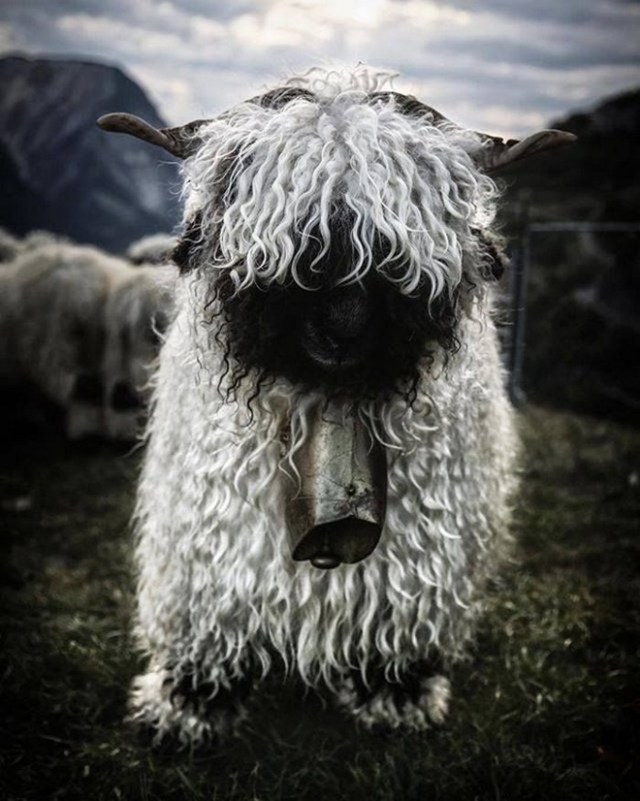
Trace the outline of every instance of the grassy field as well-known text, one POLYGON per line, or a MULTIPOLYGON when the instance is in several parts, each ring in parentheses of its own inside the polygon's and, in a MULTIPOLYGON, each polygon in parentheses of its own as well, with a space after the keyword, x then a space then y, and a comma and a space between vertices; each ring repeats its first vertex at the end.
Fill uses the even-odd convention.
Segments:
POLYGON ((297 683, 273 674, 253 696, 250 720, 240 739, 217 751, 201 754, 155 752, 123 723, 127 683, 139 666, 127 635, 131 603, 130 540, 127 530, 140 454, 122 455, 106 445, 70 445, 54 438, 36 437, 7 446, 2 452, 0 564, 1 631, 0 656, 0 799, 182 799, 364 799, 525 801, 529 799, 640 799, 640 432, 613 424, 530 408, 521 420, 527 448, 524 488, 517 516, 518 563, 506 572, 504 584, 494 592, 472 660, 453 671, 454 701, 447 725, 424 734, 369 735, 297 683))

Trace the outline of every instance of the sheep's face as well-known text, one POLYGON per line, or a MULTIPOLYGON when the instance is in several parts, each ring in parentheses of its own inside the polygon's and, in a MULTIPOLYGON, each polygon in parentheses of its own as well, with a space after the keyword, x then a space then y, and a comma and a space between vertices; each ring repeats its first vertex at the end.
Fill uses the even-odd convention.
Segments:
POLYGON ((446 133, 437 126, 429 109, 399 94, 350 90, 326 95, 305 90, 284 89, 268 98, 243 104, 199 131, 202 144, 185 168, 191 186, 186 234, 173 255, 184 271, 197 270, 208 285, 206 314, 218 344, 224 343, 239 375, 286 379, 303 387, 360 398, 378 398, 396 391, 413 394, 422 375, 438 353, 448 356, 457 344, 457 324, 473 293, 479 294, 486 267, 476 226, 484 226, 492 219, 494 184, 475 167, 468 151, 478 144, 474 134, 446 133))
POLYGON ((409 387, 417 381, 419 366, 441 342, 454 343, 454 304, 440 301, 427 310, 426 293, 408 297, 401 295, 376 274, 372 273, 363 280, 344 286, 324 284, 311 291, 295 286, 264 289, 253 287, 236 293, 228 283, 219 287, 224 294, 224 322, 232 356, 245 367, 265 376, 281 377, 306 388, 347 394, 358 398, 386 396, 393 390, 409 387))

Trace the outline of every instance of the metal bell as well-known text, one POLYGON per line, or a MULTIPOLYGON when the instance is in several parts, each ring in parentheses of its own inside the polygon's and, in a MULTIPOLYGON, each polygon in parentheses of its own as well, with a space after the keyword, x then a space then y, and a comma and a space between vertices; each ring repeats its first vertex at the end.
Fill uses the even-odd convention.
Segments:
POLYGON ((387 472, 384 448, 372 438, 367 428, 356 414, 335 404, 319 404, 308 414, 309 433, 303 444, 291 457, 299 476, 299 482, 288 475, 284 480, 288 482, 288 496, 286 506, 288 536, 293 559, 297 561, 309 560, 314 566, 323 569, 332 569, 343 563, 355 563, 369 555, 377 545, 383 526, 386 506, 387 472))

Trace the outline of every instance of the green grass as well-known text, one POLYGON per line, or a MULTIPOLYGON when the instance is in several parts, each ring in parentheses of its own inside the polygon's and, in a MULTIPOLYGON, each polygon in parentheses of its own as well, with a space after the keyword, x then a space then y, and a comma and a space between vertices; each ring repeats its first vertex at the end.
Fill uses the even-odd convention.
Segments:
POLYGON ((129 520, 140 454, 124 455, 107 446, 72 446, 52 438, 33 438, 4 449, 0 494, 3 533, 0 538, 0 737, 0 799, 243 799, 428 799, 524 801, 535 798, 571 800, 640 798, 640 532, 640 433, 629 428, 532 408, 521 419, 527 454, 523 491, 517 514, 518 559, 495 589, 472 658, 453 672, 454 699, 448 724, 425 734, 369 735, 300 684, 273 673, 252 697, 249 722, 240 738, 219 750, 196 754, 155 752, 123 723, 128 682, 140 665, 128 637, 131 593, 129 520))

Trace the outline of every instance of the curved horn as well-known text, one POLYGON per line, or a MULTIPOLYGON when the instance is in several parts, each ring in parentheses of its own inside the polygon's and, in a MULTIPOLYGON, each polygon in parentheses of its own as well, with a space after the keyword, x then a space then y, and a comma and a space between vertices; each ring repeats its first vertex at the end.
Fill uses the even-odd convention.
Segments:
POLYGON ((479 167, 489 172, 516 161, 538 153, 564 146, 574 142, 578 139, 573 133, 550 129, 537 132, 521 140, 507 140, 481 133, 479 135, 485 139, 487 145, 474 155, 474 160, 479 167))
POLYGON ((102 129, 109 132, 124 133, 163 148, 170 153, 180 158, 184 159, 191 155, 197 149, 199 142, 195 134, 197 130, 210 120, 196 120, 185 125, 172 128, 156 128, 135 115, 120 112, 103 115, 97 121, 98 126, 102 129))

